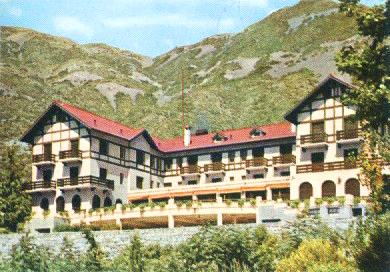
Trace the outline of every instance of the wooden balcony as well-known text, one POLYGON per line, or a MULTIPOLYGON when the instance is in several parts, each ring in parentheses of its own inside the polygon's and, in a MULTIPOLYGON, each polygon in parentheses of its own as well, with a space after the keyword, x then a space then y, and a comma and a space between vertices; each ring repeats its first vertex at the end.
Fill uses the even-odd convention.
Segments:
POLYGON ((296 170, 297 174, 302 173, 319 172, 337 170, 352 169, 360 167, 360 162, 356 161, 341 161, 339 162, 320 163, 316 163, 305 165, 301 165, 297 166, 296 170))
POLYGON ((246 161, 246 168, 257 168, 268 167, 269 163, 268 159, 261 157, 257 158, 256 158, 249 160, 246 161))
POLYGON ((221 162, 217 162, 213 163, 204 165, 204 172, 224 172, 225 170, 225 164, 221 162))
POLYGON ((201 168, 197 165, 190 165, 186 167, 181 167, 180 170, 180 175, 195 175, 200 174, 201 170, 201 168))
POLYGON ((41 154, 37 155, 33 155, 32 160, 33 163, 37 165, 50 164, 54 164, 55 160, 55 155, 53 154, 41 154))
POLYGON ((64 160, 68 161, 69 160, 81 160, 82 158, 82 151, 78 150, 69 150, 65 151, 60 151, 59 154, 59 159, 64 161, 64 160))
POLYGON ((92 187, 101 187, 110 189, 114 190, 114 182, 113 180, 105 179, 101 179, 100 177, 90 176, 81 176, 83 177, 67 178, 58 179, 57 184, 58 187, 62 187, 79 186, 83 186, 84 185, 92 187))
POLYGON ((296 162, 296 156, 291 154, 285 154, 287 155, 276 156, 278 157, 273 157, 272 162, 273 165, 278 165, 291 164, 295 164, 296 162))
POLYGON ((326 143, 328 139, 328 135, 324 133, 320 133, 316 134, 302 135, 300 139, 301 141, 301 145, 313 144, 322 143, 326 143))
POLYGON ((336 138, 337 140, 341 140, 354 139, 363 136, 362 134, 362 130, 360 129, 352 129, 348 130, 344 130, 338 131, 336 133, 336 138))
POLYGON ((41 181, 36 181, 30 182, 24 185, 22 188, 23 191, 45 191, 56 190, 56 182, 52 180, 39 180, 41 181))

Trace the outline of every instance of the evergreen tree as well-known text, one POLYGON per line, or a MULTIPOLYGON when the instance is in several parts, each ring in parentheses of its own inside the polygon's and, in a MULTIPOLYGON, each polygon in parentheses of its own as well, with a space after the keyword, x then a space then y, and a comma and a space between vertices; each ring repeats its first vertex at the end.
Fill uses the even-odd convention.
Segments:
POLYGON ((370 7, 359 5, 359 0, 341 0, 340 11, 345 12, 347 16, 356 16, 359 34, 365 38, 363 42, 343 47, 336 57, 338 68, 341 72, 350 74, 356 82, 358 89, 352 89, 345 94, 343 99, 346 104, 356 107, 356 117, 362 124, 364 139, 360 158, 362 162, 361 181, 370 188, 372 209, 376 213, 385 212, 389 207, 390 198, 387 192, 389 187, 388 180, 382 176, 382 164, 389 161, 390 140, 388 136, 384 135, 384 128, 389 125, 390 111, 390 53, 388 41, 390 26, 390 0, 386 0, 385 4, 370 7))
POLYGON ((25 185, 28 181, 23 178, 27 175, 25 165, 22 157, 27 155, 20 152, 20 148, 17 146, 11 146, 6 148, 5 152, 1 154, 0 169, 0 227, 6 228, 12 231, 16 231, 19 223, 24 223, 27 218, 31 215, 31 197, 23 189, 25 185))

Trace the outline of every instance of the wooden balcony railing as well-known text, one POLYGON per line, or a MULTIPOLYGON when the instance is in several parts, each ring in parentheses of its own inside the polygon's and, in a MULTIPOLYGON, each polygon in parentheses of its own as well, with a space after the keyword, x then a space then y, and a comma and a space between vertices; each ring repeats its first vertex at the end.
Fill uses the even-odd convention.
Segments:
POLYGON ((68 150, 66 151, 60 151, 59 154, 59 158, 62 159, 78 158, 82 158, 82 151, 78 150, 68 150))
POLYGON ((296 170, 297 174, 300 173, 319 172, 336 170, 351 169, 357 168, 360 167, 361 163, 357 161, 342 161, 338 162, 320 163, 316 163, 305 165, 301 165, 297 166, 296 170))
POLYGON ((22 190, 31 190, 48 189, 56 189, 56 182, 52 180, 41 180, 39 181, 34 181, 23 185, 22 190))
POLYGON ((328 136, 327 134, 323 133, 318 133, 320 134, 316 134, 302 135, 300 139, 301 140, 301 144, 307 144, 318 143, 327 142, 328 136))
POLYGON ((247 169, 249 167, 253 167, 268 166, 268 159, 261 157, 260 158, 256 158, 249 160, 246 161, 246 165, 247 169))
POLYGON ((83 177, 66 178, 58 179, 57 184, 58 187, 74 186, 81 185, 86 185, 107 187, 108 188, 114 190, 114 182, 113 180, 105 179, 101 179, 100 177, 90 176, 81 176, 83 177))
POLYGON ((285 154, 287 155, 276 156, 278 157, 273 157, 272 162, 272 164, 276 165, 279 164, 288 164, 292 163, 295 164, 296 162, 296 156, 291 154, 285 154))
POLYGON ((55 155, 53 154, 41 154, 39 155, 33 155, 32 161, 33 163, 44 162, 54 162, 55 160, 55 155))
POLYGON ((190 165, 186 167, 181 167, 180 169, 180 173, 181 175, 186 174, 194 174, 199 173, 201 172, 201 168, 197 165, 190 165))
POLYGON ((336 139, 338 140, 342 140, 353 139, 358 138, 362 136, 362 130, 360 129, 353 129, 349 130, 345 130, 337 131, 336 134, 336 139))
POLYGON ((217 162, 213 163, 204 165, 204 172, 217 171, 224 171, 225 169, 225 164, 221 162, 217 162))

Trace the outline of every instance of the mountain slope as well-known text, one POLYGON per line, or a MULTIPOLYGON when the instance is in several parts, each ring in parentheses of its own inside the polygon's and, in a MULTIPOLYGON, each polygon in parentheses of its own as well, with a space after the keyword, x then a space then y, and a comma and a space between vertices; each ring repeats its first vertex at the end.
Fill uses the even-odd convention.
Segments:
POLYGON ((181 135, 181 72, 185 72, 186 112, 186 122, 196 127, 207 127, 214 130, 264 124, 283 120, 283 114, 313 88, 322 77, 331 72, 337 72, 333 59, 334 52, 340 49, 343 44, 359 42, 354 18, 347 18, 337 12, 338 5, 334 2, 322 0, 318 1, 302 1, 295 6, 282 9, 235 35, 230 34, 213 36, 193 45, 178 47, 154 59, 102 44, 80 45, 64 38, 56 37, 21 28, 1 27, 0 114, 0 139, 6 141, 18 137, 53 100, 59 99, 134 127, 145 127, 155 136, 168 137, 181 135))

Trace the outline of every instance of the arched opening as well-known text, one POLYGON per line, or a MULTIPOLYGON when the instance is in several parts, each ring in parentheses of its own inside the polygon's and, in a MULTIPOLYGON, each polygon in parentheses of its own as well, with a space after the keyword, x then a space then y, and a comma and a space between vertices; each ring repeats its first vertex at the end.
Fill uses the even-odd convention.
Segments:
POLYGON ((313 189, 312 185, 308 182, 305 182, 301 184, 299 188, 299 198, 302 200, 306 199, 310 199, 310 198, 313 194, 313 189))
POLYGON ((96 209, 100 208, 101 204, 100 205, 101 201, 101 200, 99 196, 98 195, 94 195, 92 201, 92 209, 96 209))
POLYGON ((72 209, 76 212, 80 211, 81 205, 81 199, 79 195, 75 195, 74 197, 73 195, 72 202, 72 209))
POLYGON ((112 206, 112 200, 108 197, 107 196, 104 200, 104 207, 108 207, 112 206))
POLYGON ((354 178, 350 179, 348 179, 345 184, 345 194, 350 194, 354 196, 360 196, 360 184, 358 180, 354 178))
POLYGON ((65 208, 65 201, 63 196, 59 196, 58 198, 57 196, 56 203, 56 211, 57 213, 62 212, 64 212, 65 208))
POLYGON ((116 199, 116 202, 114 203, 118 204, 122 204, 122 200, 120 199, 116 199))
POLYGON ((334 182, 329 180, 327 181, 325 181, 322 185, 322 197, 335 197, 336 195, 336 186, 334 182))
POLYGON ((40 207, 45 211, 47 211, 49 208, 49 202, 47 198, 46 197, 42 199, 40 203, 40 207))

